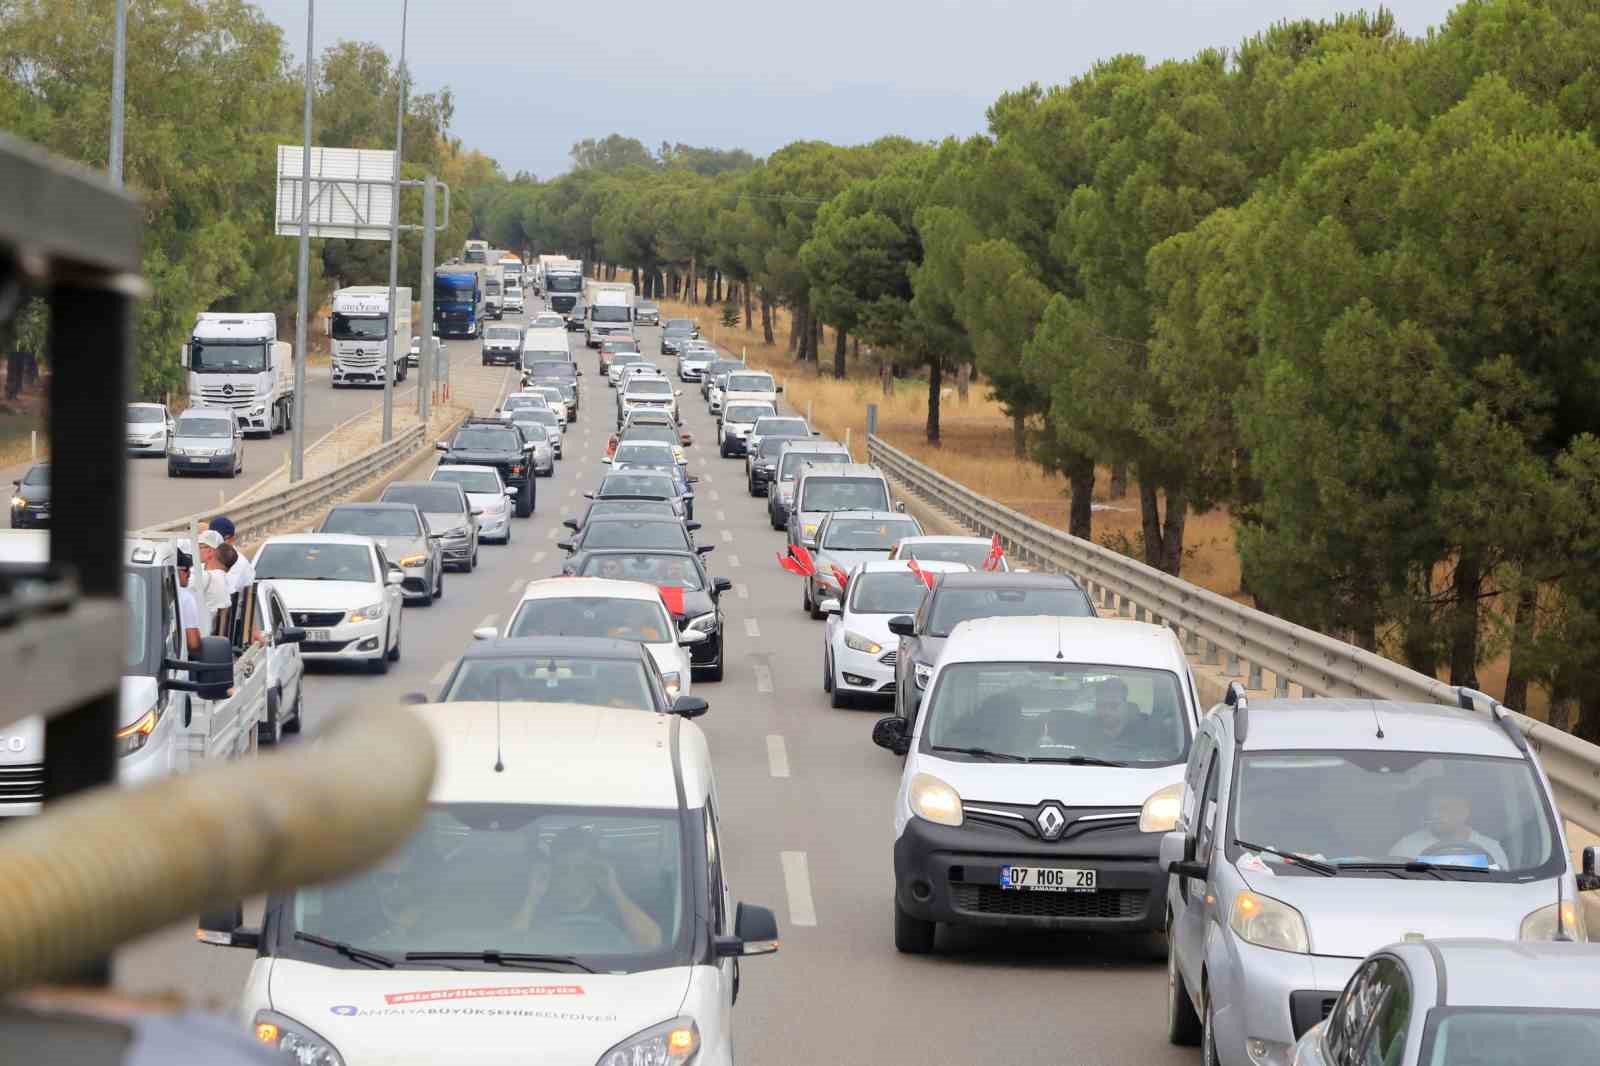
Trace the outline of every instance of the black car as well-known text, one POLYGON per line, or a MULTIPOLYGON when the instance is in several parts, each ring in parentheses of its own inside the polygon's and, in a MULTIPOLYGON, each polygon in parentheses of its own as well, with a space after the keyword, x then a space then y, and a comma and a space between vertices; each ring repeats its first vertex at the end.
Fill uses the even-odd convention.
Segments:
POLYGON ((692 518, 692 494, 680 488, 678 481, 671 473, 645 470, 614 472, 605 476, 596 491, 583 493, 585 499, 596 500, 614 497, 646 498, 667 500, 671 501, 675 509, 686 518, 692 518))
POLYGON ((776 476, 777 465, 783 445, 791 441, 813 439, 813 433, 804 419, 779 416, 758 420, 747 442, 747 487, 750 495, 764 498, 767 493, 767 486, 776 476))
POLYGON ((1097 617, 1097 613, 1088 595, 1073 578, 1063 575, 1011 572, 958 572, 942 574, 915 616, 901 615, 889 620, 889 630, 900 638, 896 661, 895 714, 914 724, 925 686, 949 636, 958 623, 977 618, 1031 616, 1097 617))
POLYGON ((690 630, 705 634, 706 639, 687 646, 696 680, 721 681, 725 662, 721 594, 732 588, 731 580, 722 577, 712 578, 706 570, 701 554, 712 546, 703 546, 695 551, 636 550, 620 549, 583 551, 572 557, 562 569, 575 575, 639 581, 660 586, 680 633, 690 630), (681 596, 681 605, 675 602, 681 596))
POLYGON ((567 635, 484 640, 472 645, 458 661, 438 696, 438 702, 485 701, 518 701, 618 707, 695 717, 709 709, 705 700, 691 696, 670 699, 659 669, 645 644, 634 641, 567 635))
POLYGON ((580 517, 565 519, 563 525, 577 534, 590 520, 607 515, 658 515, 679 519, 678 512, 670 500, 647 497, 611 497, 591 500, 580 517))
POLYGON ((661 354, 666 355, 675 354, 686 340, 699 338, 699 330, 692 320, 684 319, 669 319, 663 324, 660 345, 661 354))
POLYGON ((535 476, 530 453, 533 447, 511 420, 501 418, 469 417, 449 442, 438 442, 437 449, 444 454, 441 464, 486 466, 496 468, 506 486, 519 490, 514 502, 517 516, 526 517, 533 512, 536 502, 535 476))
POLYGON ((10 506, 10 527, 15 528, 49 528, 51 515, 50 494, 50 465, 46 463, 32 465, 21 479, 13 482, 14 491, 10 506))
POLYGON ((599 515, 590 515, 574 538, 558 542, 558 547, 572 555, 580 552, 599 549, 680 550, 695 550, 702 553, 709 551, 711 546, 695 549, 691 534, 700 527, 700 523, 683 521, 675 515, 604 513, 599 515))
POLYGON ((577 424, 580 397, 577 378, 581 372, 573 362, 561 360, 538 360, 524 365, 523 387, 535 385, 553 385, 559 388, 566 403, 569 425, 577 424))

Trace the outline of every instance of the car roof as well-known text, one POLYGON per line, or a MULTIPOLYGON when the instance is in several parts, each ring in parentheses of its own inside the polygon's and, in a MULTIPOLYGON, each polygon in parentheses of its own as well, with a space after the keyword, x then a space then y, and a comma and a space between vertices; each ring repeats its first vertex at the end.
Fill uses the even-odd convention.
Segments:
MULTIPOLYGON (((875 559, 860 564, 855 568, 857 573, 909 572, 912 560, 895 560, 875 559)), ((918 568, 926 572, 950 574, 968 572, 971 568, 966 564, 957 562, 931 561, 917 561, 918 568)))
MULTIPOLYGON (((623 441, 619 440, 619 447, 624 444, 635 448, 671 451, 674 447, 674 443, 656 440, 633 440, 623 441)), ((626 429, 644 425, 648 425, 652 423, 637 423, 633 426, 623 427, 626 429)))
POLYGON ((841 442, 813 437, 809 438, 801 438, 783 438, 782 451, 787 452, 813 453, 824 454, 839 454, 848 455, 849 453, 841 442))
POLYGON ((1393 945, 1384 950, 1402 958, 1413 971, 1443 968, 1444 1007, 1500 1007, 1515 1008, 1596 1009, 1595 980, 1600 971, 1600 944, 1579 942, 1515 941, 1482 939, 1444 939, 1393 945))
POLYGON ((342 510, 371 510, 417 512, 418 509, 414 503, 395 501, 345 501, 334 505, 329 509, 329 513, 342 510))
POLYGON ((192 406, 177 414, 179 419, 192 415, 198 417, 225 417, 232 418, 233 412, 231 408, 206 406, 192 406))
MULTIPOLYGON (((948 580, 951 587, 982 589, 1053 588, 1083 591, 1078 582, 1069 575, 1035 572, 1007 571, 972 571, 948 580)), ((949 540, 963 538, 906 537, 899 541, 902 545, 909 541, 949 540)), ((922 560, 918 565, 926 565, 922 560)))
POLYGON ((301 533, 299 534, 287 534, 272 536, 262 543, 262 547, 274 544, 288 543, 350 544, 371 547, 374 541, 368 536, 356 534, 324 533, 301 533))
POLYGON ((475 702, 423 705, 414 709, 433 731, 440 759, 430 798, 437 803, 514 803, 679 810, 679 782, 690 807, 702 806, 711 781, 709 749, 699 728, 679 716, 588 705, 475 702))
POLYGON ((390 482, 384 489, 385 493, 392 489, 401 488, 408 488, 424 486, 433 486, 441 484, 455 484, 449 483, 434 482, 430 480, 404 480, 390 482))
POLYGON ((872 464, 850 463, 810 463, 801 471, 801 477, 817 476, 870 478, 878 480, 886 480, 881 470, 872 464))
POLYGON ((499 475, 496 467, 480 464, 440 464, 431 472, 435 475, 441 472, 472 471, 487 471, 499 475))
POLYGON ((828 518, 836 516, 841 519, 879 521, 886 521, 893 520, 906 523, 914 523, 915 519, 911 516, 900 512, 884 510, 846 509, 828 512, 828 518))
POLYGON ((598 514, 592 514, 587 525, 599 522, 656 523, 670 523, 681 526, 682 522, 675 514, 642 512, 607 512, 598 514))
POLYGON ((126 404, 127 407, 158 408, 166 406, 162 403, 133 401, 126 404))
POLYGON ((1188 666, 1171 630, 1164 626, 1125 619, 1100 619, 1047 616, 1019 616, 973 619, 960 622, 952 631, 940 659, 940 666, 953 662, 1073 662, 1118 666, 1164 668, 1184 675, 1188 666))
POLYGON ((631 660, 639 658, 641 647, 638 642, 606 638, 561 636, 536 636, 531 637, 499 638, 474 642, 461 657, 465 660, 479 659, 535 658, 548 656, 631 660))
POLYGON ((584 576, 572 576, 529 580, 523 591, 521 600, 573 598, 579 597, 648 600, 660 601, 660 592, 657 586, 643 582, 584 576))
POLYGON ((1250 718, 1244 748, 1248 750, 1300 749, 1307 750, 1347 749, 1413 751, 1518 758, 1522 755, 1500 726, 1485 712, 1446 705, 1350 698, 1321 697, 1294 699, 1249 699, 1250 718), (1381 738, 1376 726, 1381 722, 1381 738))

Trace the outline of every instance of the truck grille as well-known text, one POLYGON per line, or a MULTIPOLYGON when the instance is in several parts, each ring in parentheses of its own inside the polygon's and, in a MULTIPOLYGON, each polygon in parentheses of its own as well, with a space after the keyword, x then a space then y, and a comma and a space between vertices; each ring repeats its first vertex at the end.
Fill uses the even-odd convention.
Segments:
POLYGON ((1142 917, 1146 911, 1148 892, 1141 890, 1104 890, 1092 893, 1041 892, 1006 890, 994 885, 952 882, 950 887, 953 906, 958 910, 987 915, 1058 918, 1132 919, 1142 917))
POLYGON ((199 391, 199 397, 205 406, 221 406, 233 408, 247 407, 254 404, 256 395, 255 386, 248 385, 222 386, 202 385, 199 391))
POLYGON ((44 768, 42 763, 4 766, 0 766, 0 804, 13 803, 33 803, 42 801, 44 768))
POLYGON ((383 361, 383 355, 375 352, 370 354, 364 353, 357 354, 343 353, 337 353, 335 357, 341 366, 349 368, 371 369, 379 367, 383 361))
POLYGON ((291 611, 291 616, 297 626, 309 628, 327 628, 337 625, 343 621, 346 612, 340 611, 291 611))

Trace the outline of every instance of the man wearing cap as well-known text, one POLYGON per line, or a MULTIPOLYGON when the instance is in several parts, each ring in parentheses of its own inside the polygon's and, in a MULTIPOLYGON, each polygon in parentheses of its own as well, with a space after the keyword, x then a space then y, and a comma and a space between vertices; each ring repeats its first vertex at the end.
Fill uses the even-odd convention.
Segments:
POLYGON ((201 631, 200 611, 190 587, 193 570, 191 555, 180 550, 176 553, 176 569, 179 582, 177 597, 180 624, 186 646, 191 655, 197 655, 200 649, 201 631))
POLYGON ((196 591, 207 635, 218 635, 218 612, 225 611, 231 606, 231 597, 227 584, 227 574, 217 554, 223 543, 222 536, 217 532, 209 529, 199 534, 197 551, 200 567, 195 574, 197 584, 196 591))
POLYGON ((234 594, 254 583, 255 577, 253 566, 235 541, 236 530, 233 522, 227 516, 214 516, 209 523, 209 530, 217 532, 224 543, 234 548, 238 553, 237 561, 230 565, 227 571, 227 586, 229 594, 234 594))

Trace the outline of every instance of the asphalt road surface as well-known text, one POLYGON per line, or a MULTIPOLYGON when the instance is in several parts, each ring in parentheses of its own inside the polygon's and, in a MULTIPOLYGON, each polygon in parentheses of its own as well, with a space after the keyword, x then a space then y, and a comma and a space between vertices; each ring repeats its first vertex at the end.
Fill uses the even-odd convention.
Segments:
MULTIPOLYGON (((917 958, 897 954, 892 942, 892 804, 901 763, 869 741, 878 708, 831 710, 821 688, 823 626, 802 613, 797 580, 774 563, 783 538, 767 524, 764 502, 747 495, 741 460, 721 460, 712 444, 714 425, 694 384, 684 384, 680 403, 696 443, 689 450, 691 471, 700 475, 695 509, 713 573, 731 578, 736 587, 725 599, 728 665, 724 682, 695 684, 712 708, 699 722, 709 736, 724 804, 724 853, 736 897, 774 908, 784 939, 779 955, 746 962, 735 1024, 740 1057, 745 1063, 809 1066, 818 1062, 887 1065, 1045 1062, 1054 1066, 1156 1066, 1199 1061, 1195 1052, 1170 1046, 1165 1039, 1165 969, 1144 944, 1108 937, 941 933, 938 954, 917 958)), ((527 580, 558 573, 562 525, 605 470, 599 461, 614 423, 614 394, 596 372, 595 357, 574 334, 584 402, 554 478, 539 480, 535 515, 516 523, 510 546, 484 545, 476 573, 447 575, 444 600, 404 611, 403 660, 382 677, 317 669, 307 683, 307 736, 343 707, 425 691, 431 696, 476 627, 504 620, 527 580)), ((198 946, 189 926, 156 935, 120 953, 117 984, 134 991, 173 990, 225 1008, 241 987, 251 958, 247 952, 198 946)), ((658 331, 647 328, 640 337, 647 356, 656 352, 658 331)), ((469 342, 459 342, 456 357, 476 355, 469 342)))

